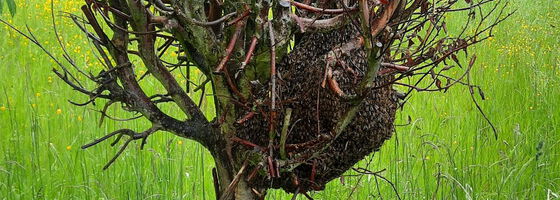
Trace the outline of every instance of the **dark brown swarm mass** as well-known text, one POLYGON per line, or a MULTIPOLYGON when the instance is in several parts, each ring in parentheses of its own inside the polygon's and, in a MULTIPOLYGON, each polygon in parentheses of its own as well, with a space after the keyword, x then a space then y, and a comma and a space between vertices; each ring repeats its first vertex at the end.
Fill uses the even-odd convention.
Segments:
MULTIPOLYGON (((397 106, 394 90, 389 86, 374 90, 369 93, 353 121, 334 142, 331 142, 334 135, 334 128, 343 115, 351 106, 350 102, 340 97, 327 87, 321 87, 325 74, 326 64, 325 55, 336 46, 344 43, 357 36, 357 30, 351 27, 347 27, 342 29, 324 33, 314 33, 305 35, 289 54, 278 63, 277 99, 278 105, 278 113, 275 145, 277 147, 280 136, 285 108, 293 108, 286 144, 299 144, 299 148, 287 148, 288 153, 288 161, 280 161, 281 173, 279 178, 269 179, 266 162, 255 178, 249 182, 253 187, 268 188, 282 188, 288 192, 314 190, 322 190, 329 181, 340 176, 360 160, 382 146, 383 142, 392 136, 394 117, 397 106), (315 165, 315 176, 311 174, 315 165), (299 186, 295 185, 295 175, 299 186)), ((351 95, 356 93, 355 88, 366 72, 366 61, 363 49, 357 49, 339 58, 345 65, 332 66, 335 79, 345 94, 351 95)), ((264 147, 269 146, 269 125, 267 116, 257 115, 237 127, 237 137, 264 147)), ((270 101, 269 85, 264 84, 261 91, 254 91, 253 94, 265 95, 263 97, 255 97, 270 101)), ((379 86, 391 80, 392 76, 378 76, 375 84, 379 86)), ((244 145, 236 144, 235 148, 256 151, 244 145)), ((262 159, 258 159, 252 163, 265 161, 268 152, 262 152, 262 159)), ((280 160, 278 148, 274 149, 274 157, 280 160)))

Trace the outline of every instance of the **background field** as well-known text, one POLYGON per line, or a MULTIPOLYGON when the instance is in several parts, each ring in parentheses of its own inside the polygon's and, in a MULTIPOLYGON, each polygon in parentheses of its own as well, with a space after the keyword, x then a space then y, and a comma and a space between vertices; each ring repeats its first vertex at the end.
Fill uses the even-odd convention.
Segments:
MULTIPOLYGON (((409 115, 412 119, 411 125, 398 127, 394 137, 377 153, 357 165, 375 171, 387 169, 381 174, 393 183, 402 199, 555 199, 560 192, 560 0, 529 1, 525 0, 511 0, 510 10, 518 9, 516 14, 495 30, 495 37, 470 50, 470 54, 477 54, 478 60, 471 77, 474 82, 483 87, 488 100, 481 101, 481 106, 498 129, 499 139, 495 139, 489 126, 475 108, 466 87, 456 87, 445 93, 417 93, 398 115, 398 124, 405 124, 409 115)), ((117 151, 106 143, 83 151, 80 146, 105 133, 124 127, 140 130, 148 125, 143 120, 123 123, 108 120, 98 127, 99 113, 92 110, 100 107, 76 107, 69 104, 66 99, 82 101, 88 99, 69 88, 50 71, 56 65, 36 47, 4 26, 0 26, 0 199, 215 199, 211 179, 212 157, 199 145, 164 132, 151 137, 145 151, 130 147, 109 170, 103 171, 102 167, 117 151)), ((397 196, 388 183, 374 176, 357 176, 350 171, 343 181, 336 180, 330 183, 325 192, 310 193, 316 199, 393 199, 397 196)), ((50 23, 50 0, 19 0, 17 15, 12 19, 5 10, 1 17, 23 29, 26 23, 46 47, 62 58, 50 23)), ((97 73, 101 69, 86 40, 67 19, 58 18, 57 23, 63 31, 61 38, 80 66, 97 73)), ((77 13, 82 1, 58 1, 54 9, 77 13)), ((270 191, 267 199, 287 199, 292 197, 280 191, 270 191)), ((464 19, 457 16, 449 16, 451 30, 464 19)), ((114 108, 111 113, 123 118, 128 116, 114 108)))

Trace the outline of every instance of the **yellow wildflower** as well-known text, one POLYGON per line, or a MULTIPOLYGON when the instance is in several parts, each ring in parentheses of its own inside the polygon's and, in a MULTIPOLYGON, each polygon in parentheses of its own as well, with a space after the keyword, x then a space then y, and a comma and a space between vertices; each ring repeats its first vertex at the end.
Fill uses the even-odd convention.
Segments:
POLYGON ((78 121, 82 121, 82 116, 78 116, 77 119, 78 121))
POLYGON ((56 110, 56 114, 59 115, 63 112, 62 111, 60 108, 56 110))
POLYGON ((178 141, 178 145, 182 145, 184 143, 182 142, 184 141, 180 140, 178 141))
POLYGON ((35 93, 36 97, 40 97, 41 95, 41 93, 36 93, 36 95, 35 93))
POLYGON ((0 111, 5 111, 6 109, 6 107, 5 106, 1 106, 0 109, 0 111))
POLYGON ((70 145, 66 147, 66 150, 71 150, 72 149, 72 145, 71 147, 70 145))

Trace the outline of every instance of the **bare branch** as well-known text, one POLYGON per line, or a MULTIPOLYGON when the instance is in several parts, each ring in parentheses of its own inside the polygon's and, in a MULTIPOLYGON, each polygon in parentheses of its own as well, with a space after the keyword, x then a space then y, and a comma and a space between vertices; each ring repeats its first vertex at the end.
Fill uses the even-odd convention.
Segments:
POLYGON ((358 7, 355 7, 357 6, 347 8, 333 9, 319 8, 315 7, 302 3, 296 1, 290 0, 290 3, 296 7, 302 9, 312 12, 316 13, 325 14, 340 14, 353 12, 358 11, 358 7))
POLYGON ((313 32, 320 31, 327 31, 335 29, 342 27, 348 23, 349 22, 348 18, 345 14, 341 14, 331 18, 327 19, 313 19, 300 17, 294 14, 290 14, 291 19, 295 21, 300 28, 300 32, 305 32, 309 31, 313 32))
POLYGON ((132 141, 142 139, 141 148, 142 150, 146 142, 146 138, 156 131, 160 130, 160 127, 153 127, 141 133, 137 133, 129 129, 121 129, 113 132, 88 144, 82 146, 82 149, 85 149, 100 143, 116 135, 118 135, 118 139, 112 144, 114 144, 120 140, 124 134, 125 135, 129 137, 129 138, 123 145, 110 161, 102 168, 105 170, 109 168, 114 162, 124 151, 132 141))
MULTIPOLYGON (((170 72, 164 67, 156 55, 154 46, 155 42, 155 37, 152 35, 147 34, 143 35, 139 35, 140 42, 138 44, 139 52, 144 64, 149 70, 164 87, 174 100, 174 101, 184 113, 196 119, 201 119, 206 120, 205 116, 196 105, 182 89, 170 72)), ((133 0, 129 0, 130 11, 135 23, 131 23, 133 29, 138 32, 153 32, 153 26, 151 29, 147 22, 148 13, 140 3, 133 0)))

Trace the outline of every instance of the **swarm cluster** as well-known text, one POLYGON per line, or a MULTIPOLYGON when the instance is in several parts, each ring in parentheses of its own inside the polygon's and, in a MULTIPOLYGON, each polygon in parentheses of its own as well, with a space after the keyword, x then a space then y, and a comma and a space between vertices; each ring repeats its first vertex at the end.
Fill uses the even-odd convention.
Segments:
MULTIPOLYGON (((279 73, 278 96, 280 103, 279 123, 276 133, 276 138, 280 138, 281 130, 283 126, 284 111, 288 108, 292 108, 287 144, 295 146, 299 144, 302 148, 292 148, 288 150, 288 158, 280 168, 281 176, 271 181, 274 187, 282 188, 293 193, 298 187, 301 191, 322 190, 327 182, 339 176, 346 171, 365 156, 380 148, 384 141, 392 136, 394 116, 397 106, 397 100, 393 87, 385 85, 394 77, 391 75, 379 76, 375 83, 380 89, 373 89, 369 92, 355 118, 340 136, 334 140, 336 125, 351 106, 351 100, 341 97, 328 87, 322 85, 325 78, 326 64, 325 55, 338 45, 347 42, 356 37, 357 33, 356 27, 348 26, 341 29, 323 33, 316 33, 307 35, 297 44, 293 51, 280 62, 278 68, 279 73), (292 165, 299 165, 292 170, 292 165), (296 177, 298 181, 294 184, 296 177)), ((337 82, 344 93, 350 95, 356 94, 356 84, 362 80, 367 67, 363 49, 359 48, 349 52, 338 59, 339 64, 332 66, 337 82)), ((268 146, 268 123, 266 117, 254 117, 239 126, 236 136, 263 147, 268 146)), ((254 94, 267 95, 271 94, 267 87, 261 87, 267 92, 257 91, 254 94)), ((269 180, 253 181, 258 184, 270 185, 269 180)), ((259 178, 267 179, 266 167, 260 174, 266 175, 259 178)), ((276 159, 281 159, 280 155, 276 154, 276 159)), ((266 99, 266 96, 258 99, 266 99)))

